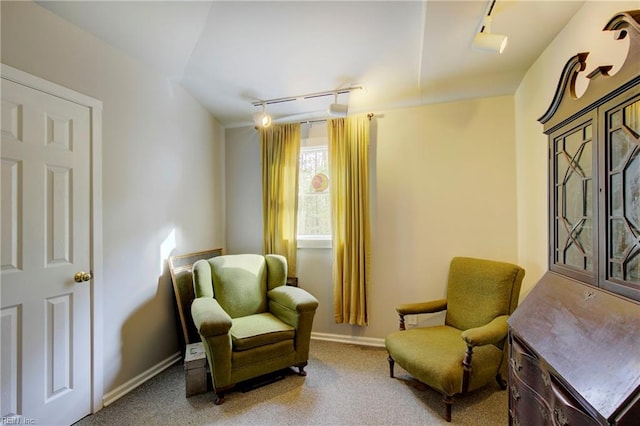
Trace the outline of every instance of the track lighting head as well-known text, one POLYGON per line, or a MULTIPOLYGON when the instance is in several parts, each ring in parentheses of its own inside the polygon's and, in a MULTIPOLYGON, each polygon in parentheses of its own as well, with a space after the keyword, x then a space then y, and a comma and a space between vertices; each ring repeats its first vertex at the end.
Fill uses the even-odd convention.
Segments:
POLYGON ((328 113, 329 115, 339 117, 346 117, 348 112, 348 105, 338 104, 333 104, 329 105, 328 113))
POLYGON ((348 112, 348 105, 342 104, 338 104, 337 101, 338 94, 336 91, 334 100, 335 99, 334 103, 329 105, 328 112, 329 116, 342 117, 346 117, 348 112))
POLYGON ((259 113, 255 114, 253 118, 256 126, 264 128, 268 128, 271 124, 272 122, 272 118, 266 112, 266 103, 262 103, 263 110, 259 113))
POLYGON ((506 47, 508 39, 506 35, 499 34, 495 34, 480 32, 475 37, 473 41, 473 48, 477 50, 487 51, 496 53, 501 54, 506 47))
MULTIPOLYGON (((507 36, 502 34, 495 34, 491 33, 491 29, 492 17, 488 14, 483 19, 483 24, 480 30, 474 38, 472 45, 474 49, 479 50, 492 52, 500 54, 503 52, 507 44, 507 36)), ((495 4, 495 0, 494 0, 490 9, 489 13, 491 12, 493 4, 495 4)))

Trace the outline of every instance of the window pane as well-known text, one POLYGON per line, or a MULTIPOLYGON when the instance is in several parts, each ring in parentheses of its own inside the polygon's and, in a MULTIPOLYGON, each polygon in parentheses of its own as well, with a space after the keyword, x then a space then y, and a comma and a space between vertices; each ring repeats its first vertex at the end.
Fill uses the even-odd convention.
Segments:
POLYGON ((301 147, 300 158, 299 183, 298 218, 298 236, 330 237, 331 233, 330 220, 330 183, 328 167, 328 152, 325 139, 324 145, 305 146, 301 147))
POLYGON ((640 151, 638 147, 638 109, 639 101, 611 113, 610 117, 611 123, 607 145, 608 160, 607 165, 608 186, 607 213, 608 219, 607 256, 609 279, 614 279, 629 285, 640 285, 638 274, 640 251, 640 243, 638 239, 640 232, 640 151))
POLYGON ((593 207, 593 177, 592 126, 587 124, 558 139, 556 143, 555 168, 555 177, 557 220, 557 230, 556 251, 560 256, 557 262, 582 270, 593 271, 592 259, 593 255, 593 229, 592 225, 593 207))

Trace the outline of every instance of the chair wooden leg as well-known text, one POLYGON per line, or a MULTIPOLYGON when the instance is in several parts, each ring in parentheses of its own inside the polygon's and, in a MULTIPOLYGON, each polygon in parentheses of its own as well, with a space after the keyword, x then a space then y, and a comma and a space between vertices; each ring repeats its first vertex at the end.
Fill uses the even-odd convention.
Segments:
POLYGON ((301 376, 305 377, 307 374, 304 370, 304 369, 308 364, 309 363, 305 362, 300 364, 298 364, 294 366, 298 368, 298 375, 301 376))
POLYGON ((235 383, 230 385, 216 388, 215 385, 213 390, 215 398, 214 402, 215 404, 216 405, 220 405, 224 403, 225 401, 225 393, 231 390, 235 387, 235 383))
POLYGON ((446 395, 443 397, 443 401, 445 404, 445 419, 447 422, 451 422, 451 417, 453 398, 450 396, 446 395))
POLYGON ((389 354, 388 358, 389 368, 389 373, 391 378, 394 378, 394 366, 395 362, 391 356, 389 354))

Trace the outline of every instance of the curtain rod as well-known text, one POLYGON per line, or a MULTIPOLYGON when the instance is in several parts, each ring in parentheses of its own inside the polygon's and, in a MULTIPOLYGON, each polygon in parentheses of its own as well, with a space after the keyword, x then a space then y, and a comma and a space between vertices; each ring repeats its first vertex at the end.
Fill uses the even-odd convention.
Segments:
MULTIPOLYGON (((300 124, 310 124, 324 122, 328 121, 330 119, 334 119, 332 118, 327 118, 323 119, 309 120, 301 121, 300 124)), ((375 115, 372 113, 368 113, 367 116, 370 122, 375 115)), ((339 118, 341 117, 336 117, 339 118)))
MULTIPOLYGON (((308 124, 310 125, 314 123, 318 123, 325 122, 333 118, 325 118, 327 119, 322 119, 308 120, 297 122, 302 125, 304 124, 308 124)), ((374 113, 369 113, 368 112, 367 117, 368 118, 370 122, 371 120, 375 115, 374 113)), ((254 125, 254 129, 257 130, 260 128, 254 125)), ((273 123, 276 124, 291 124, 289 123, 273 123)))
POLYGON ((289 97, 284 97, 265 100, 257 100, 252 102, 252 106, 257 106, 280 103, 293 101, 298 100, 310 99, 320 97, 329 96, 333 96, 341 94, 348 93, 355 90, 361 90, 364 86, 351 86, 346 88, 329 91, 319 92, 289 97))

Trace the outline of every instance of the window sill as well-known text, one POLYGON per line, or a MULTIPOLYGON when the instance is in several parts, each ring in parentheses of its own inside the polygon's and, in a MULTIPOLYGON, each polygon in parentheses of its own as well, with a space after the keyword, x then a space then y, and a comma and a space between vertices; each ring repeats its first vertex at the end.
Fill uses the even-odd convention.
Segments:
POLYGON ((318 249, 328 249, 332 248, 332 242, 331 237, 314 237, 307 236, 303 237, 298 237, 297 242, 297 247, 298 249, 302 248, 307 249, 307 248, 318 249))

